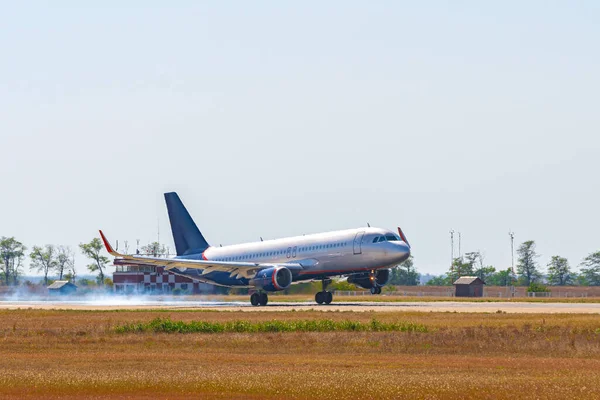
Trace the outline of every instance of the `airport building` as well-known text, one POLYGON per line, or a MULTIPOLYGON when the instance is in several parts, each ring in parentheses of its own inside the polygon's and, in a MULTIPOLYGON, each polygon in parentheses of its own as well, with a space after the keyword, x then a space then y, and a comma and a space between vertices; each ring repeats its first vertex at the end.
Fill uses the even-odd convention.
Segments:
POLYGON ((478 277, 474 276, 464 276, 458 278, 453 284, 455 287, 455 297, 482 297, 484 289, 485 282, 478 277))
POLYGON ((118 293, 128 294, 133 293, 170 293, 177 288, 183 293, 200 293, 201 289, 204 293, 211 290, 206 290, 208 285, 196 282, 188 278, 170 273, 160 266, 138 265, 128 265, 120 263, 118 259, 115 262, 115 271, 113 275, 114 291, 118 293))

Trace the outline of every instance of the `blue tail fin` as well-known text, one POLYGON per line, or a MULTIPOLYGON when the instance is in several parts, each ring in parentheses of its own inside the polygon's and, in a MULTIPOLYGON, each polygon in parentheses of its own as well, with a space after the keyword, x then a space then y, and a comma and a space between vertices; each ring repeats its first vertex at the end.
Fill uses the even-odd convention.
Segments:
POLYGON ((174 241, 176 247, 177 255, 183 255, 201 253, 209 247, 209 245, 201 233, 177 194, 176 192, 164 193, 174 241))

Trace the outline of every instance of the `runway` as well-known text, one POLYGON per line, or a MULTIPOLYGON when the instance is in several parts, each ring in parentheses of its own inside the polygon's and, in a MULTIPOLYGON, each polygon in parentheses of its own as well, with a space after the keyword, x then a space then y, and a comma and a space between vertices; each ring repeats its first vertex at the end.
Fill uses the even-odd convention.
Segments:
POLYGON ((20 309, 75 310, 205 310, 221 311, 268 312, 317 310, 318 311, 388 312, 447 312, 470 313, 494 313, 498 312, 539 314, 550 313, 600 314, 600 303, 572 303, 492 302, 460 302, 446 301, 400 302, 335 302, 329 305, 318 305, 313 302, 274 302, 262 307, 252 307, 249 302, 239 301, 232 302, 207 300, 203 301, 195 300, 191 301, 164 299, 132 298, 111 298, 96 300, 53 301, 41 300, 34 301, 26 300, 18 300, 0 301, 0 310, 20 309))

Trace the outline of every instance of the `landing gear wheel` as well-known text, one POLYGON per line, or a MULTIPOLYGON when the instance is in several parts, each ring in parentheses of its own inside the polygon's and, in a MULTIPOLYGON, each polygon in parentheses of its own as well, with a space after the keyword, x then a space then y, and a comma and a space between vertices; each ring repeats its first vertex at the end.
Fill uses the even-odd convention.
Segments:
POLYGON ((260 297, 259 293, 253 293, 250 297, 251 305, 254 306, 258 306, 260 297))
POLYGON ((381 294, 382 292, 382 288, 381 287, 377 287, 377 294, 381 294))
POLYGON ((326 287, 331 283, 331 279, 326 279, 324 276, 321 281, 322 281, 322 291, 316 293, 315 297, 315 301, 319 304, 330 304, 332 301, 332 293, 326 291, 326 287))
POLYGON ((323 294, 325 292, 317 292, 315 296, 315 301, 319 304, 323 304, 325 301, 323 294))
POLYGON ((268 297, 267 293, 261 293, 259 296, 259 304, 262 306, 266 306, 268 302, 268 297))
POLYGON ((373 295, 377 294, 381 294, 381 287, 377 286, 373 286, 375 287, 371 287, 370 291, 373 295))

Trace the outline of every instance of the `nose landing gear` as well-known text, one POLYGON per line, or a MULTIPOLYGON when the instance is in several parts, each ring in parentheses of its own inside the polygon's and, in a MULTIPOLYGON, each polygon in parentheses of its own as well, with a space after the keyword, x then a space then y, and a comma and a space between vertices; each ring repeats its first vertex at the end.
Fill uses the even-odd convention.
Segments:
POLYGON ((315 301, 319 304, 327 304, 327 305, 331 303, 333 299, 333 295, 331 291, 326 291, 326 287, 331 283, 331 279, 322 279, 322 291, 316 293, 315 297, 315 301))
POLYGON ((382 289, 381 288, 380 286, 372 286, 370 290, 371 294, 375 295, 376 294, 381 294, 382 289))

